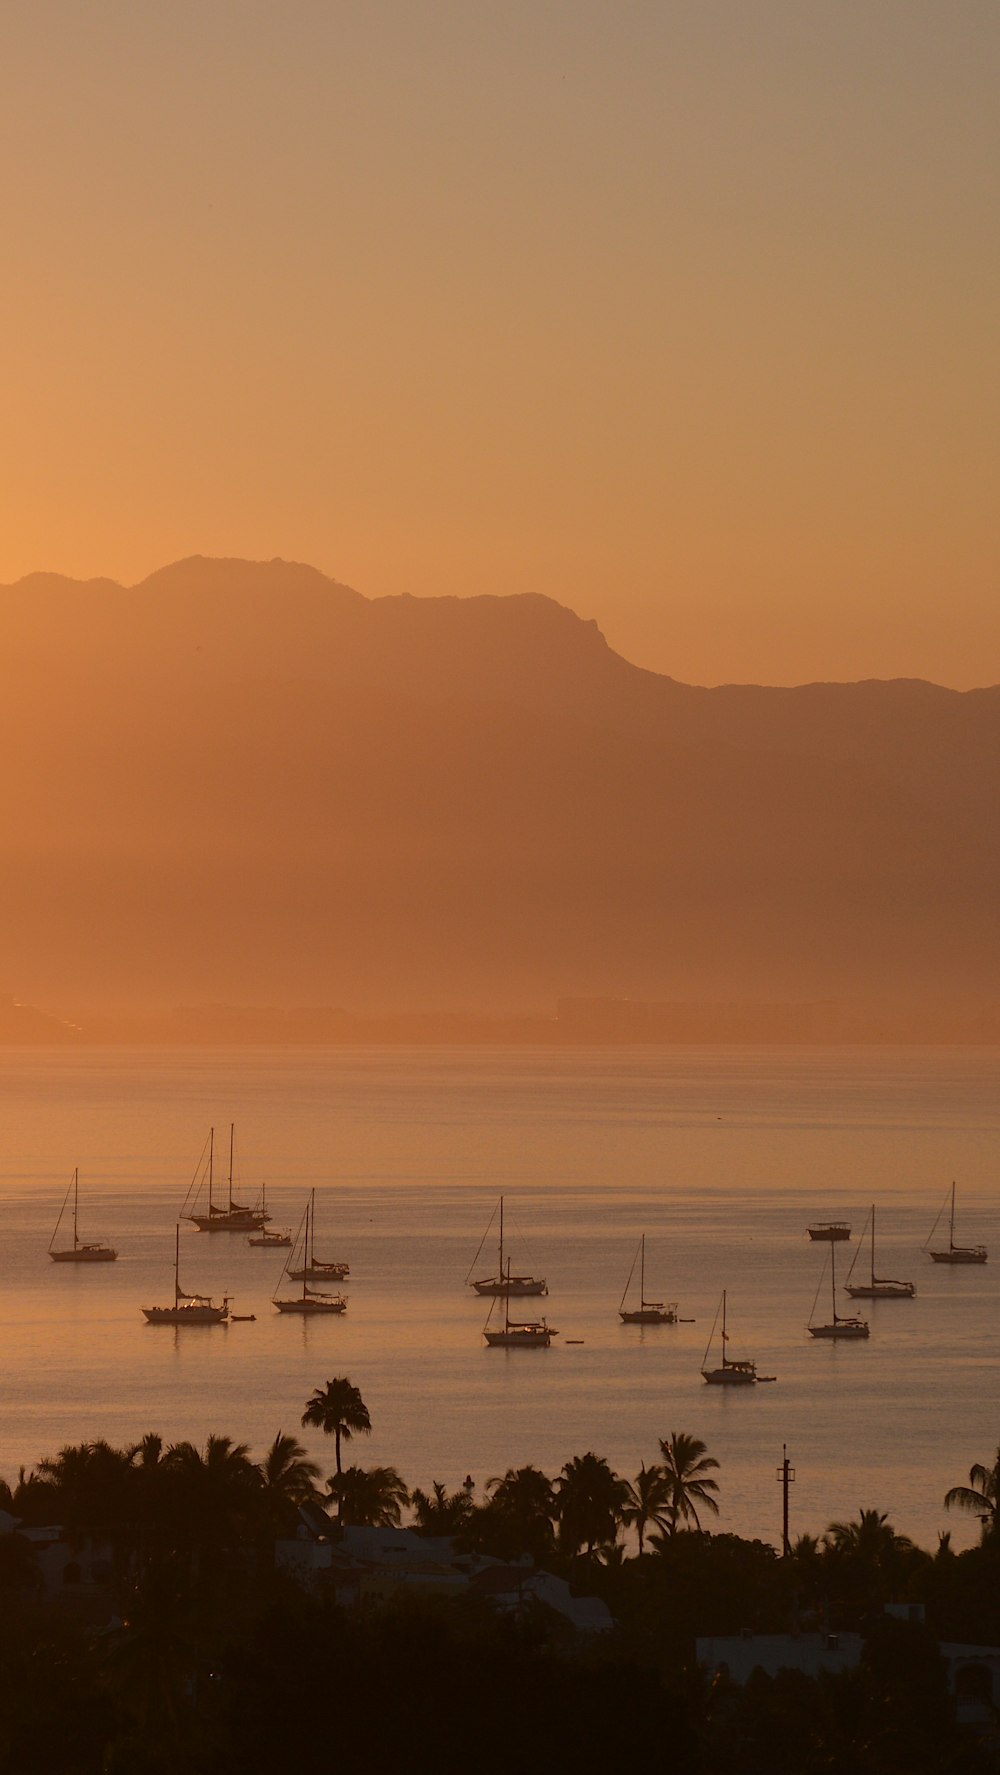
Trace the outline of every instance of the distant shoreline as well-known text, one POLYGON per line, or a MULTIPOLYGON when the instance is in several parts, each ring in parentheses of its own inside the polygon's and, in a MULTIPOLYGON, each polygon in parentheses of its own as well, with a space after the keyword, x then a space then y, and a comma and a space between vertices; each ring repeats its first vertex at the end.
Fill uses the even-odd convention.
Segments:
POLYGON ((22 1004, 0 1004, 0 1047, 178 1046, 183 1047, 407 1047, 604 1048, 822 1046, 988 1046, 1000 1044, 1000 1000, 983 998, 949 1003, 829 1000, 806 1003, 655 1003, 615 998, 574 998, 560 1001, 554 1014, 493 1015, 465 1012, 426 1011, 365 1014, 325 1007, 288 1009, 221 1005, 179 1007, 167 1010, 82 1013, 71 1019, 22 1004))

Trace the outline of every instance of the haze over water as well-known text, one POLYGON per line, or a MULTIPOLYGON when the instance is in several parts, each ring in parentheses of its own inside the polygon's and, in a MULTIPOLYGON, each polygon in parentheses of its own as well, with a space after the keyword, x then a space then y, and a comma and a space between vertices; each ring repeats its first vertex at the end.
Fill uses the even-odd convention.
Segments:
MULTIPOLYGON (((996 1334, 1000 1239, 996 1167, 999 1055, 994 1049, 663 1049, 600 1051, 451 1050, 93 1051, 7 1053, 2 1083, 0 1330, 5 1356, 0 1411, 0 1473, 9 1478, 66 1442, 101 1436, 125 1443, 154 1428, 170 1440, 226 1432, 261 1453, 278 1429, 296 1430, 306 1395, 332 1375, 347 1374, 363 1391, 376 1430, 348 1458, 398 1466, 409 1485, 487 1477, 530 1461, 551 1472, 590 1447, 631 1476, 671 1429, 699 1434, 721 1462, 721 1529, 776 1540, 781 1508, 774 1475, 784 1441, 797 1468, 792 1531, 820 1533, 829 1521, 874 1505, 927 1546, 947 1527, 958 1545, 975 1539, 975 1526, 943 1512, 942 1494, 998 1441, 996 1334), (235 1312, 257 1314, 256 1323, 176 1331, 144 1325, 139 1307, 171 1299, 174 1224, 210 1122, 224 1152, 230 1119, 236 1122, 242 1200, 265 1179, 275 1223, 297 1225, 308 1188, 317 1186, 317 1253, 351 1262, 346 1317, 304 1324, 278 1316, 271 1304, 282 1252, 251 1250, 240 1235, 181 1234, 181 1284, 190 1290, 236 1294, 235 1312), (819 1345, 805 1331, 825 1253, 804 1235, 810 1219, 846 1217, 855 1229, 844 1272, 872 1199, 879 1203, 879 1273, 917 1281, 915 1301, 863 1303, 873 1331, 867 1345, 819 1345), (550 1297, 539 1305, 561 1334, 549 1351, 487 1351, 480 1338, 486 1306, 462 1284, 500 1191, 508 1195, 514 1265, 548 1276, 550 1297), (732 1354, 752 1354, 778 1384, 736 1396, 705 1387, 698 1372, 722 1287, 728 1287, 732 1354), (45 1251, 74 1164, 81 1172, 81 1234, 115 1242, 120 1261, 91 1269, 52 1265, 45 1251), (646 1329, 620 1325, 618 1304, 640 1231, 647 1234, 647 1294, 674 1301, 697 1323, 646 1329), (959 1242, 986 1242, 991 1262, 974 1270, 936 1268, 919 1249, 953 1177, 959 1184, 959 1242)), ((334 1449, 309 1432, 327 1472, 334 1449)))

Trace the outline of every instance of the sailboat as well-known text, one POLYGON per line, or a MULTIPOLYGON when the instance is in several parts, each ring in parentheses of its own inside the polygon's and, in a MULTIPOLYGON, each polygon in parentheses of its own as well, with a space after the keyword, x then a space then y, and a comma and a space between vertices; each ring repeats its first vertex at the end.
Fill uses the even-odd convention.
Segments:
POLYGON ((549 1326, 544 1318, 537 1321, 511 1321, 510 1316, 510 1290, 503 1290, 504 1307, 504 1322, 502 1327, 490 1328, 490 1322, 496 1303, 495 1298, 491 1303, 483 1333, 488 1347, 528 1348, 549 1347, 552 1337, 559 1334, 555 1328, 549 1326))
POLYGON ((947 1194, 926 1242, 923 1247, 934 1262, 948 1264, 983 1264, 987 1262, 988 1253, 985 1246, 964 1247, 956 1246, 954 1239, 955 1205, 956 1186, 953 1180, 950 1192, 949 1242, 947 1249, 932 1249, 931 1243, 949 1199, 947 1194))
POLYGON ((507 1294, 517 1296, 543 1296, 548 1294, 547 1281, 528 1275, 511 1275, 509 1260, 505 1258, 504 1241, 504 1198, 501 1194, 498 1205, 494 1210, 466 1277, 466 1282, 481 1296, 507 1294), (495 1274, 471 1281, 472 1271, 475 1267, 498 1213, 499 1217, 498 1266, 495 1274))
POLYGON ((314 1248, 315 1228, 315 1189, 312 1189, 306 1213, 305 1236, 300 1267, 287 1269, 291 1280, 318 1280, 341 1281, 350 1274, 350 1266, 347 1262, 316 1259, 314 1248))
POLYGON ((311 1198, 306 1207, 297 1233, 294 1247, 280 1274, 273 1302, 279 1312, 304 1316, 345 1313, 348 1301, 342 1294, 332 1295, 324 1291, 309 1288, 306 1278, 307 1271, 304 1264, 294 1269, 296 1255, 301 1249, 304 1259, 310 1248, 311 1198), (286 1276, 291 1280, 300 1280, 302 1285, 301 1295, 282 1296, 279 1291, 286 1276))
POLYGON ((678 1322, 677 1304, 646 1300, 644 1289, 644 1263, 645 1237, 643 1233, 628 1276, 619 1309, 619 1315, 624 1324, 674 1324, 678 1322), (637 1261, 640 1268, 640 1290, 638 1306, 627 1310, 625 1306, 637 1261))
MULTIPOLYGON (((277 1229, 265 1225, 256 1233, 248 1237, 247 1244, 253 1247, 290 1247, 292 1243, 291 1229, 277 1229)), ((266 1184, 261 1185, 261 1207, 265 1220, 270 1218, 266 1212, 266 1184)))
POLYGON ((707 1384, 734 1387, 742 1387, 774 1382, 777 1377, 758 1374, 755 1359, 730 1359, 726 1347, 729 1340, 727 1330, 727 1294, 724 1289, 703 1359, 702 1376, 707 1384), (708 1367, 710 1354, 721 1312, 721 1361, 717 1367, 708 1367))
POLYGON ((173 1306, 142 1307, 141 1311, 149 1324, 198 1325, 225 1323, 229 1316, 230 1296, 224 1295, 221 1305, 215 1305, 210 1297, 190 1293, 180 1288, 179 1279, 179 1240, 180 1226, 178 1222, 175 1233, 175 1297, 173 1306))
POLYGON ((871 1232, 870 1251, 870 1280, 866 1283, 851 1284, 851 1279, 858 1256, 863 1248, 864 1229, 848 1274, 845 1290, 850 1297, 856 1299, 909 1299, 915 1296, 915 1284, 911 1281, 902 1281, 877 1277, 875 1273, 875 1205, 872 1204, 869 1219, 871 1232))
POLYGON ((86 1263, 115 1261, 119 1252, 102 1241, 81 1241, 78 1235, 78 1168, 76 1168, 61 1207, 48 1249, 50 1258, 57 1262, 86 1263), (73 1241, 71 1246, 56 1247, 56 1240, 72 1194, 73 1200, 72 1224, 73 1228, 73 1241))
MULTIPOLYGON (((807 1328, 812 1337, 824 1339, 867 1339, 870 1334, 868 1322, 858 1317, 837 1315, 836 1306, 835 1243, 831 1243, 830 1250, 832 1317, 830 1323, 816 1324, 810 1322, 807 1328)), ((822 1279, 822 1272, 813 1305, 814 1312, 822 1279)))
POLYGON ((200 1231, 214 1232, 221 1231, 246 1232, 255 1231, 264 1226, 270 1217, 264 1209, 240 1204, 233 1198, 234 1124, 230 1130, 228 1186, 228 1200, 226 1206, 217 1205, 213 1198, 214 1150, 214 1127, 210 1129, 207 1143, 181 1210, 181 1218, 193 1222, 200 1231), (207 1199, 202 1206, 203 1193, 207 1199))

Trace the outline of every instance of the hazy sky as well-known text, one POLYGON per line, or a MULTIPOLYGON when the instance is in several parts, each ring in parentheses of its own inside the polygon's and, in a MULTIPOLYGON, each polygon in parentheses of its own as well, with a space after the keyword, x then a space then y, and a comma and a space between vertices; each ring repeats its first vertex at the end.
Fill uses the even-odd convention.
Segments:
POLYGON ((131 580, 191 552, 305 559, 368 594, 545 590, 600 623, 612 644, 636 661, 693 681, 919 675, 960 686, 1000 680, 1000 550, 998 546, 1000 7, 993 0, 136 0, 5 0, 0 16, 3 255, 0 287, 0 581, 37 568, 131 580))

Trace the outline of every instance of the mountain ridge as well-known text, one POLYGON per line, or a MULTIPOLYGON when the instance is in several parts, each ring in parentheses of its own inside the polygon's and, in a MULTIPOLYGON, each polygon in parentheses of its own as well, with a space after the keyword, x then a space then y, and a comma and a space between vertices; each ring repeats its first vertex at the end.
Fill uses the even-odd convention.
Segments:
POLYGON ((512 1009, 591 992, 658 998, 994 989, 1000 984, 1000 838, 1000 686, 965 692, 907 679, 791 687, 690 687, 622 659, 593 623, 541 595, 368 599, 304 564, 187 558, 130 587, 35 574, 0 592, 0 819, 11 918, 3 974, 34 1002, 206 998, 419 1006, 465 1003, 512 1009))

